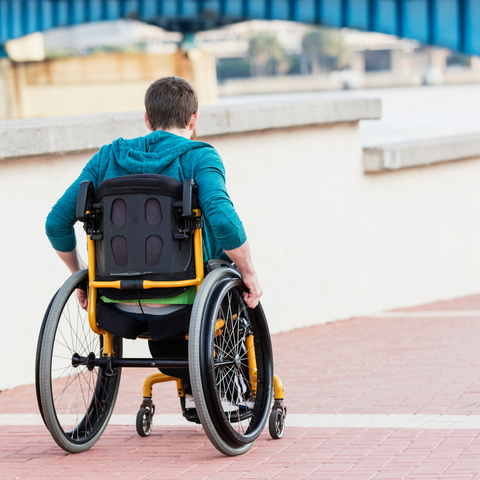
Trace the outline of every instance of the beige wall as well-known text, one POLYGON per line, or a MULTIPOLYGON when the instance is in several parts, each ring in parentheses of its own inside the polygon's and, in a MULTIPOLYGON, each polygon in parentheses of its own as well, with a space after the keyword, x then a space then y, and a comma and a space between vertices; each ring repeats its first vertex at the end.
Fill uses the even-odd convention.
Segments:
POLYGON ((16 63, 5 61, 0 65, 0 118, 23 118, 74 115, 140 110, 143 106, 145 91, 154 80, 167 75, 178 75, 190 80, 197 90, 201 106, 215 103, 217 96, 216 69, 214 59, 210 53, 197 50, 192 50, 187 53, 180 51, 173 54, 154 55, 144 54, 102 54, 85 57, 74 57, 35 62, 16 63))
MULTIPOLYGON (((286 128, 204 137, 219 150, 226 166, 228 190, 245 226, 251 245, 253 258, 265 292, 263 302, 273 333, 389 309, 480 292, 480 230, 475 221, 480 203, 480 158, 379 174, 364 174, 358 122, 343 123, 286 128)), ((4 216, 0 248, 3 275, 0 280, 0 315, 3 325, 0 347, 1 364, 5 366, 11 358, 19 358, 19 345, 22 345, 21 363, 14 369, 2 368, 0 389, 33 382, 36 341, 44 311, 52 295, 68 276, 68 272, 58 259, 44 234, 44 221, 51 207, 82 169, 92 152, 82 154, 0 161, 0 199, 4 216)), ((128 341, 127 353, 146 354, 145 343, 128 341)), ((84 233, 78 228, 79 245, 84 248, 84 233)))
POLYGON ((28 98, 24 111, 24 117, 76 115, 139 110, 143 108, 145 92, 152 81, 131 81, 123 83, 104 83, 85 85, 33 85, 24 91, 28 98))
POLYGON ((365 174, 362 167, 359 131, 356 122, 325 127, 316 126, 211 139, 227 165, 228 186, 251 240, 254 260, 265 288, 264 304, 272 330, 276 332, 401 307, 480 292, 480 227, 476 221, 480 199, 480 158, 380 174, 365 174))
MULTIPOLYGON (((0 280, 0 317, 3 326, 0 338, 0 390, 33 382, 37 338, 45 310, 50 300, 57 290, 71 274, 57 257, 44 232, 45 219, 52 206, 79 174, 85 164, 91 156, 92 152, 76 155, 36 158, 0 162, 0 201, 5 211, 11 212, 15 217, 12 221, 12 228, 3 227, 0 242, 0 264, 4 273, 0 280), (6 368, 14 357, 16 363, 15 368, 6 368)), ((138 341, 126 341, 127 355, 148 355, 147 343, 138 341)), ((76 223, 76 230, 79 248, 86 260, 85 235, 80 224, 76 223)))

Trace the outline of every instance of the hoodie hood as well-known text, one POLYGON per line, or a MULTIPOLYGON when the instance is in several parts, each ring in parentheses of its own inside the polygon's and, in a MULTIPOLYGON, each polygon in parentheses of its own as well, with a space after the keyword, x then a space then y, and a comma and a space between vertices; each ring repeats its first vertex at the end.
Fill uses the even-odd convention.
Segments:
POLYGON ((159 174, 166 168, 181 156, 192 150, 208 147, 213 148, 208 143, 193 141, 171 133, 162 131, 155 131, 146 136, 128 140, 120 138, 112 143, 112 151, 118 164, 131 174, 159 174))

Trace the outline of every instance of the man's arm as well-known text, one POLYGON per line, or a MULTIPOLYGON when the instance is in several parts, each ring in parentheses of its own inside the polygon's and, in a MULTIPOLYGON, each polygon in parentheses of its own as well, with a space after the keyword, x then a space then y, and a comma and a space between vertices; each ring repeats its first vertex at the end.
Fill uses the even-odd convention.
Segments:
POLYGON ((72 251, 68 252, 64 252, 56 250, 57 253, 61 259, 66 265, 72 274, 79 270, 86 268, 86 265, 78 252, 77 247, 72 251))
POLYGON ((201 160, 196 163, 194 174, 198 187, 200 206, 204 215, 209 221, 214 237, 225 253, 238 267, 249 292, 244 294, 244 300, 250 308, 255 308, 262 294, 261 288, 251 259, 249 246, 245 231, 227 192, 225 178, 225 170, 221 159, 215 149, 211 148, 205 151, 201 160))
POLYGON ((201 149, 202 155, 199 155, 195 164, 193 177, 198 185, 198 198, 201 210, 211 230, 209 232, 215 240, 216 244, 224 251, 232 251, 243 245, 247 239, 242 223, 235 210, 226 188, 225 171, 223 163, 217 152, 212 148, 201 149))
POLYGON ((243 294, 244 300, 250 308, 255 308, 258 304, 263 292, 261 288, 251 259, 248 239, 244 244, 237 248, 232 250, 225 250, 225 252, 231 260, 235 263, 243 277, 243 281, 249 290, 249 292, 243 294))
MULTIPOLYGON (((81 269, 87 268, 76 247, 75 249, 69 252, 63 252, 56 250, 57 253, 61 259, 66 265, 68 267, 72 274, 81 269)), ((88 304, 88 300, 87 293, 81 289, 77 289, 77 296, 80 306, 85 310, 87 310, 88 304)))
MULTIPOLYGON (((98 183, 98 175, 100 158, 104 153, 108 154, 106 147, 102 147, 98 153, 89 161, 78 178, 65 192, 52 209, 47 218, 45 227, 47 235, 53 247, 59 256, 66 265, 72 274, 81 269, 86 268, 86 265, 81 258, 76 247, 76 240, 74 228, 76 221, 76 207, 77 199, 80 183, 84 180, 89 180, 93 181, 96 187, 98 183)), ((87 299, 86 292, 77 288, 77 296, 81 307, 86 310, 87 308, 87 299)))
POLYGON ((98 175, 100 158, 106 150, 103 146, 100 151, 89 161, 78 178, 65 192, 59 200, 55 204, 47 217, 45 226, 46 232, 50 242, 55 250, 60 252, 69 253, 75 250, 76 244, 74 225, 77 221, 76 216, 76 207, 78 194, 80 185, 83 180, 88 180, 93 181, 95 189, 98 185, 98 175))

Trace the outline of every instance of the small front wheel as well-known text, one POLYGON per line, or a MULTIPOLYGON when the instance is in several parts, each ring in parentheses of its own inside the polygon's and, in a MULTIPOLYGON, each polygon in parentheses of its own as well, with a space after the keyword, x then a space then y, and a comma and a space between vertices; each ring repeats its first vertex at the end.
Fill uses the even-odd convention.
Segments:
POLYGON ((136 422, 136 428, 137 432, 140 436, 145 437, 149 436, 152 430, 153 424, 153 417, 150 409, 145 408, 141 408, 137 413, 136 422))
POLYGON ((285 429, 285 424, 283 416, 281 410, 273 410, 269 417, 269 432, 272 439, 280 439, 283 437, 285 429))

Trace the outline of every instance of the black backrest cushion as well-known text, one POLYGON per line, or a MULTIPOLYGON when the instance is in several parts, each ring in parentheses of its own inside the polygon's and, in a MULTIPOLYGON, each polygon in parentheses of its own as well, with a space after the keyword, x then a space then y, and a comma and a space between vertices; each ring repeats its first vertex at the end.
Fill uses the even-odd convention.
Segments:
POLYGON ((131 277, 155 280, 181 280, 195 278, 193 239, 183 240, 174 240, 173 232, 183 227, 183 220, 173 207, 174 203, 182 200, 183 183, 166 175, 133 175, 111 178, 102 182, 97 189, 95 202, 103 204, 103 240, 96 242, 97 280, 113 280, 131 277))

